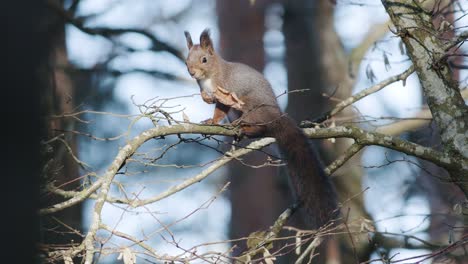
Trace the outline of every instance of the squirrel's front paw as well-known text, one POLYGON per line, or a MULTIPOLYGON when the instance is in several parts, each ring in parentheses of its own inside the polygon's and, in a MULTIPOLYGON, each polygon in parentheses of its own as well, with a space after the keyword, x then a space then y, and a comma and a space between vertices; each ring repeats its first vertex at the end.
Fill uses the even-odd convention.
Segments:
POLYGON ((209 104, 211 104, 215 103, 215 97, 212 95, 211 95, 205 91, 202 91, 201 94, 201 96, 203 100, 204 101, 209 104))
POLYGON ((201 124, 211 125, 214 124, 213 120, 214 119, 211 118, 207 119, 201 122, 201 124))
POLYGON ((242 121, 241 118, 239 118, 231 122, 230 123, 231 126, 236 127, 240 126, 242 121))

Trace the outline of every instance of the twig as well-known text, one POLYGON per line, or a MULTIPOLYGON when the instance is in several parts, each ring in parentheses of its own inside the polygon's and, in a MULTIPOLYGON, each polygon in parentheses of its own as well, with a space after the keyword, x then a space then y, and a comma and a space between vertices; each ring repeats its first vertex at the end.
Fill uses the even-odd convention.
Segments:
POLYGON ((354 143, 339 157, 325 168, 325 170, 324 170, 327 175, 331 175, 337 170, 345 163, 362 149, 364 148, 364 146, 359 144, 354 143))
POLYGON ((307 256, 311 256, 311 258, 313 257, 313 253, 316 248, 320 245, 323 240, 323 237, 319 236, 316 236, 306 249, 299 257, 296 261, 295 264, 300 264, 304 261, 307 256))
POLYGON ((389 20, 381 24, 375 25, 371 28, 369 30, 366 36, 357 47, 352 50, 349 57, 349 75, 353 78, 355 78, 360 65, 362 60, 363 60, 364 56, 371 46, 384 36, 389 30, 388 29, 391 24, 391 20, 389 20))
POLYGON ((250 152, 264 147, 276 141, 272 138, 263 138, 263 139, 255 141, 251 143, 245 148, 240 149, 233 152, 229 152, 223 157, 206 169, 200 173, 195 176, 190 178, 179 184, 170 188, 162 193, 154 197, 148 199, 131 202, 131 205, 135 207, 143 206, 152 203, 156 202, 165 198, 190 186, 196 183, 201 181, 207 177, 216 170, 223 166, 228 162, 232 160, 240 157, 250 152))
MULTIPOLYGON (((377 132, 389 135, 398 135, 404 132, 409 131, 413 131, 422 127, 428 124, 432 121, 432 117, 431 113, 429 109, 421 110, 421 111, 414 115, 414 119, 403 120, 388 124, 388 125, 381 126, 376 129, 376 133, 377 132)), ((464 88, 466 89, 461 89, 461 94, 464 99, 468 99, 468 88, 464 88)))
POLYGON ((177 58, 183 61, 185 59, 182 53, 178 50, 154 36, 153 34, 148 31, 143 29, 129 28, 119 28, 97 27, 93 28, 87 27, 84 24, 81 20, 75 18, 72 13, 67 10, 63 9, 60 5, 58 1, 48 0, 47 3, 48 5, 68 22, 73 25, 80 30, 86 33, 93 35, 100 35, 104 37, 108 38, 115 35, 119 35, 127 33, 135 33, 140 34, 150 39, 153 45, 152 50, 155 51, 166 51, 172 54, 177 58))
POLYGON ((79 192, 72 198, 68 200, 43 209, 40 209, 39 212, 40 215, 44 215, 54 213, 62 210, 77 204, 83 201, 87 198, 93 193, 97 190, 98 190, 101 185, 103 181, 102 179, 99 179, 90 186, 90 187, 79 192))
POLYGON ((399 81, 404 81, 415 71, 414 66, 410 66, 407 70, 397 75, 391 77, 375 85, 363 90, 360 92, 344 100, 339 103, 331 110, 327 112, 321 116, 311 121, 305 121, 301 123, 301 127, 312 127, 316 124, 324 121, 335 115, 347 107, 356 102, 369 95, 379 91, 384 88, 393 83, 399 81))
POLYGON ((90 168, 92 167, 90 166, 76 157, 76 156, 73 152, 73 151, 69 145, 65 140, 60 137, 59 137, 56 139, 63 143, 68 152, 76 163, 83 169, 86 170, 90 168))

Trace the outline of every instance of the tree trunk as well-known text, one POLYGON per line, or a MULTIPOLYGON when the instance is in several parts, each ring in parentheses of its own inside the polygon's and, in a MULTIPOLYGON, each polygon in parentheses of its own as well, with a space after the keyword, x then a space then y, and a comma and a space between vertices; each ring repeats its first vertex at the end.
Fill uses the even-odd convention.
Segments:
MULTIPOLYGON (((247 236, 254 231, 267 230, 277 217, 288 205, 287 201, 282 197, 276 167, 251 168, 239 163, 228 165, 229 180, 232 182, 230 195, 231 201, 231 210, 230 237, 234 239, 247 236)), ((265 64, 263 41, 264 29, 264 15, 266 6, 269 1, 258 1, 252 6, 248 0, 240 1, 217 1, 218 22, 220 35, 220 50, 222 55, 226 60, 244 63, 262 72, 265 64)), ((265 160, 265 155, 255 153, 247 157, 243 158, 243 162, 249 164, 262 164, 265 160)), ((236 248, 233 254, 236 255, 246 249, 246 244, 242 242, 236 244, 236 248)), ((269 148, 265 150, 270 153, 275 153, 274 148, 269 148)), ((248 140, 243 140, 242 145, 247 144, 248 140)))
MULTIPOLYGON (((468 158, 468 139, 466 133, 466 127, 468 123, 468 109, 461 95, 457 82, 453 80, 446 56, 447 43, 443 43, 438 36, 438 31, 434 28, 430 12, 412 1, 396 2, 381 0, 390 16, 397 30, 397 34, 401 37, 406 47, 407 52, 415 67, 426 99, 434 120, 438 128, 445 151, 462 160, 468 158)), ((468 169, 461 166, 456 166, 448 170, 452 179, 468 198, 468 169)))
MULTIPOLYGON (((54 151, 47 152, 44 158, 48 169, 44 172, 46 177, 44 184, 47 184, 51 182, 55 185, 67 190, 74 190, 80 187, 81 182, 76 180, 79 176, 79 172, 78 165, 69 152, 70 149, 74 155, 78 156, 76 139, 72 134, 64 131, 73 131, 75 123, 73 119, 58 119, 50 118, 48 116, 74 112, 74 87, 70 77, 65 69, 68 65, 68 60, 65 41, 65 25, 63 19, 50 10, 51 14, 43 20, 43 24, 51 34, 52 42, 49 48, 51 52, 49 57, 45 62, 44 66, 49 72, 49 85, 44 93, 47 96, 43 106, 47 108, 47 116, 48 138, 50 139, 63 134, 63 138, 70 148, 69 150, 62 141, 54 141, 50 146, 54 151)), ((82 205, 78 204, 66 210, 57 213, 52 216, 44 216, 41 222, 42 226, 42 243, 56 246, 62 246, 80 242, 82 237, 71 231, 70 227, 76 230, 82 230, 82 205), (61 219, 59 222, 54 219, 61 219)), ((42 196, 41 202, 43 207, 63 201, 63 197, 48 193, 42 196)))
MULTIPOLYGON (((356 79, 350 68, 349 58, 346 54, 338 36, 334 28, 334 7, 331 1, 318 1, 316 15, 316 32, 318 32, 319 42, 318 46, 320 63, 320 72, 323 79, 322 84, 322 92, 339 100, 343 100, 351 96, 356 79)), ((333 174, 333 181, 341 201, 347 201, 343 206, 342 212, 347 215, 344 217, 350 221, 357 219, 367 219, 372 220, 364 205, 364 195, 355 196, 362 192, 362 181, 363 171, 361 166, 356 166, 360 161, 360 154, 358 153, 333 174)), ((369 248, 369 244, 367 238, 367 234, 353 234, 354 243, 351 242, 349 235, 344 235, 340 237, 342 263, 355 263, 357 257, 360 262, 368 260, 373 249, 369 248)), ((327 165, 345 152, 351 145, 354 140, 346 139, 338 139, 333 142, 329 140, 323 142, 322 146, 322 154, 327 165)), ((336 116, 332 117, 330 121, 334 119, 348 120, 355 115, 353 108, 347 107, 336 116)), ((326 104, 326 109, 322 109, 322 111, 332 108, 331 102, 334 102, 323 96, 322 97, 318 90, 316 96, 322 98, 326 104)), ((384 35, 378 32, 375 37, 384 35)), ((372 43, 377 39, 371 38, 372 43)), ((357 65, 361 61, 355 61, 357 65)), ((359 46, 365 46, 365 43, 359 46)))
MULTIPOLYGON (((324 10, 322 1, 302 1, 285 1, 284 8, 284 22, 283 27, 286 44, 286 61, 288 85, 288 105, 286 112, 298 122, 313 119, 319 116, 329 108, 329 101, 322 95, 329 92, 327 88, 330 75, 324 76, 325 71, 322 67, 331 61, 324 62, 322 54, 321 45, 328 45, 321 42, 330 39, 324 34, 332 34, 335 32, 329 32, 330 28, 320 28, 318 24, 323 23, 328 26, 329 21, 325 21, 326 15, 321 16, 321 12, 325 11, 331 14, 332 9, 324 10)), ((319 256, 314 258, 313 262, 321 263, 326 261, 339 261, 340 257, 335 243, 330 243, 321 248, 323 249, 327 248, 326 258, 323 250, 319 256)), ((316 147, 319 147, 320 158, 332 159, 333 155, 325 156, 325 153, 329 153, 330 147, 314 141, 316 147)), ((296 219, 299 226, 307 227, 305 223, 299 223, 301 219, 296 219)), ((339 43, 331 41, 327 44, 338 45, 339 43)))

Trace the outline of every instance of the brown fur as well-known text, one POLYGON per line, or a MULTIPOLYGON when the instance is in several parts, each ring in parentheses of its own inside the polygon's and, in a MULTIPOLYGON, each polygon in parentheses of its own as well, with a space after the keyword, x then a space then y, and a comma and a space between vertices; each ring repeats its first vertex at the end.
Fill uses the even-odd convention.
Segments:
POLYGON ((276 138, 280 149, 287 160, 289 173, 294 192, 306 213, 306 222, 313 228, 318 228, 337 216, 337 205, 335 192, 333 186, 324 172, 322 166, 302 130, 285 114, 281 112, 271 86, 262 74, 247 65, 225 61, 214 51, 212 41, 209 36, 209 32, 205 29, 200 38, 200 45, 193 45, 190 34, 186 32, 187 44, 189 52, 186 62, 189 72, 198 82, 206 103, 215 103, 216 99, 212 96, 212 91, 207 91, 203 85, 204 81, 210 79, 213 85, 217 85, 230 92, 235 94, 244 104, 241 111, 234 112, 230 107, 217 102, 213 118, 211 119, 212 123, 219 123, 228 113, 232 122, 234 115, 237 119, 233 121, 240 125, 244 134, 250 137, 256 137, 271 136, 276 138))

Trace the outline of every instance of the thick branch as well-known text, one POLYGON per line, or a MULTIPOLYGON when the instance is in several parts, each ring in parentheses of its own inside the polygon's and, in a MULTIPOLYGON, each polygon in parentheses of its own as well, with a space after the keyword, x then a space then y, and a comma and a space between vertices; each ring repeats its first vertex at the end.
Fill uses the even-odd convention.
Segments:
POLYGON ((115 176, 118 171, 129 157, 145 142, 159 134, 159 136, 163 136, 174 133, 177 129, 181 129, 188 133, 203 133, 203 131, 217 131, 227 133, 231 131, 219 127, 197 126, 187 125, 178 125, 180 126, 159 127, 147 130, 132 139, 121 149, 112 163, 107 170, 102 178, 102 182, 99 194, 95 204, 91 224, 82 244, 85 246, 85 264, 90 264, 93 262, 94 246, 94 238, 100 226, 102 209, 107 199, 107 197, 110 187, 115 176))
MULTIPOLYGON (((393 23, 397 29, 397 34, 401 37, 407 48, 408 54, 413 62, 434 120, 438 127, 445 150, 452 154, 462 156, 468 159, 468 136, 466 133, 468 125, 468 108, 465 104, 457 84, 452 78, 449 66, 445 58, 445 45, 438 36, 438 32, 434 29, 432 22, 432 17, 429 13, 421 11, 413 12, 420 9, 416 1, 407 0, 403 1, 395 1, 381 0, 390 16, 393 23)), ((457 180, 468 180, 466 175, 457 180)))
MULTIPOLYGON (((430 161, 448 170, 459 170, 465 172, 468 170, 468 163, 466 159, 452 157, 448 155, 426 147, 394 137, 379 133, 366 131, 356 127, 350 126, 345 126, 330 128, 322 128, 304 129, 305 133, 311 138, 318 138, 322 139, 326 138, 341 137, 352 138, 356 140, 356 144, 349 149, 340 159, 326 168, 327 172, 331 174, 352 156, 364 146, 369 145, 378 145, 392 149, 430 161)), ((183 134, 199 134, 233 136, 238 135, 237 129, 218 126, 201 125, 191 124, 178 125, 152 128, 142 133, 131 140, 120 150, 113 162, 109 167, 104 175, 89 188, 78 193, 78 195, 66 201, 40 211, 41 214, 48 214, 62 210, 80 202, 89 197, 104 184, 110 184, 118 170, 125 164, 126 159, 130 157, 143 143, 151 139, 163 136, 183 134)), ((269 138, 254 142, 248 148, 239 150, 223 158, 196 176, 195 180, 190 179, 157 196, 149 199, 136 202, 107 197, 107 190, 104 197, 101 196, 102 192, 93 197, 99 200, 112 202, 127 203, 135 206, 139 206, 160 200, 175 192, 179 191, 204 178, 212 172, 233 158, 239 157, 255 149, 259 149, 273 142, 273 139, 269 138)), ((70 191, 65 194, 70 195, 70 191)))
POLYGON ((375 145, 384 147, 405 153, 431 162, 448 170, 455 170, 453 169, 468 171, 468 160, 460 158, 455 158, 447 154, 435 150, 431 148, 425 147, 399 138, 375 132, 371 132, 352 126, 338 126, 340 127, 326 128, 312 128, 304 129, 305 133, 311 138, 319 138, 321 139, 333 137, 340 138, 344 137, 347 138, 353 138, 360 145, 375 145))

